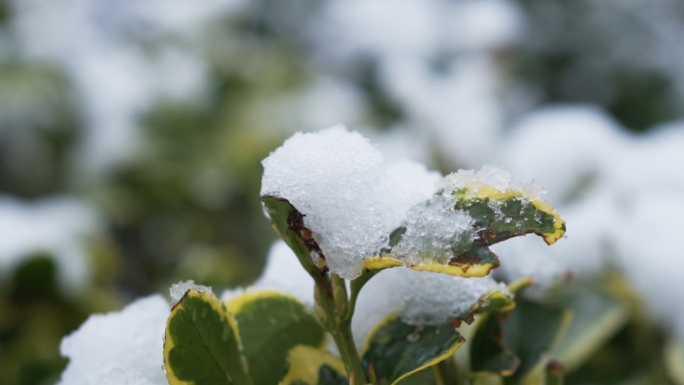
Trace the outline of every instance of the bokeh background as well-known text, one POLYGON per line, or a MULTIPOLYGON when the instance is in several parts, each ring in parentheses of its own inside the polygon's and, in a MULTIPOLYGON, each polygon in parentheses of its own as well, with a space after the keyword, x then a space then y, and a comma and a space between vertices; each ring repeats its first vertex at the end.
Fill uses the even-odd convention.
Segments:
MULTIPOLYGON (((675 242, 654 241, 664 234, 677 234, 684 179, 684 123, 676 123, 684 117, 684 2, 675 0, 179 0, 0 0, 0 384, 53 384, 67 361, 59 355, 59 341, 93 313, 119 309, 136 297, 167 290, 170 284, 187 278, 219 290, 249 284, 259 276, 274 235, 259 203, 261 160, 295 131, 310 131, 341 122, 371 138, 389 159, 410 158, 445 173, 490 163, 507 167, 518 180, 536 179, 549 190, 548 199, 560 209, 585 213, 568 222, 568 245, 578 228, 577 247, 565 247, 583 261, 645 249, 630 261, 645 261, 656 270, 676 270, 682 252, 675 242), (667 202, 655 208, 640 204, 653 201, 667 202), (627 239, 614 234, 627 225, 627 239)), ((655 307, 653 311, 671 333, 684 332, 683 311, 655 307)), ((639 274, 632 278, 645 297, 668 290, 639 274)))

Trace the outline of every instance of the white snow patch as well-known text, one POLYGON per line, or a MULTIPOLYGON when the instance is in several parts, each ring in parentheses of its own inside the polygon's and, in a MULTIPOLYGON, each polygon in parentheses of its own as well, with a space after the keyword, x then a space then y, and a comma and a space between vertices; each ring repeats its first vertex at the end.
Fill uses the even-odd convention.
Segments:
POLYGON ((454 209, 455 199, 450 195, 436 195, 428 201, 414 206, 408 212, 406 223, 406 231, 399 242, 392 250, 392 256, 400 259, 406 263, 413 265, 419 265, 423 263, 423 259, 427 258, 445 264, 451 259, 456 257, 452 249, 455 244, 472 242, 476 236, 473 226, 473 219, 463 211, 454 209))
POLYGON ((258 288, 283 291, 296 297, 308 306, 313 307, 314 303, 313 292, 314 294, 314 280, 304 269, 294 253, 284 241, 279 240, 272 245, 268 255, 266 266, 261 276, 253 285, 258 288))
POLYGON ((555 106, 538 110, 527 115, 512 129, 512 133, 505 143, 499 157, 500 162, 516 176, 526 179, 535 179, 549 190, 547 198, 552 204, 559 204, 568 198, 584 179, 593 178, 600 180, 605 177, 611 164, 623 160, 628 138, 614 121, 599 109, 587 106, 555 106))
POLYGON ((262 162, 264 166, 261 195, 272 195, 285 198, 304 215, 304 223, 312 232, 326 258, 330 271, 350 280, 359 274, 358 270, 363 259, 376 253, 387 236, 383 231, 382 219, 375 194, 377 183, 383 172, 383 156, 366 138, 355 132, 351 133, 341 125, 313 133, 298 133, 294 135, 262 162))
POLYGON ((85 241, 91 236, 102 231, 100 219, 92 207, 76 198, 66 197, 53 197, 31 202, 26 202, 6 196, 0 196, 0 233, 4 235, 0 241, 0 272, 10 272, 29 257, 42 253, 49 255, 56 262, 58 283, 68 293, 73 294, 88 285, 91 273, 85 241))
POLYGON ((416 162, 406 160, 388 164, 379 184, 379 195, 383 198, 380 202, 380 209, 383 215, 384 230, 389 233, 401 225, 410 209, 416 204, 429 200, 434 192, 434 186, 441 178, 440 172, 430 171, 423 165, 416 162))
POLYGON ((169 291, 171 298, 171 307, 175 306, 185 295, 189 290, 194 290, 201 293, 208 293, 213 295, 213 291, 211 287, 204 286, 200 285, 196 285, 192 279, 187 281, 180 281, 178 284, 174 284, 170 287, 169 291))
POLYGON ((386 316, 398 311, 403 321, 413 325, 435 325, 449 322, 452 318, 463 315, 486 293, 494 291, 510 293, 504 284, 496 283, 491 277, 477 278, 460 278, 438 273, 416 271, 402 267, 383 270, 366 284, 359 296, 354 317, 352 321, 352 327, 356 344, 361 346, 369 331, 386 316))
POLYGON ((163 385, 168 383, 163 368, 163 337, 169 310, 168 302, 160 295, 155 295, 136 300, 121 311, 104 314, 93 315, 77 330, 62 340, 60 350, 62 355, 69 359, 69 363, 62 375, 59 385, 88 385, 111 384, 140 385, 163 385))

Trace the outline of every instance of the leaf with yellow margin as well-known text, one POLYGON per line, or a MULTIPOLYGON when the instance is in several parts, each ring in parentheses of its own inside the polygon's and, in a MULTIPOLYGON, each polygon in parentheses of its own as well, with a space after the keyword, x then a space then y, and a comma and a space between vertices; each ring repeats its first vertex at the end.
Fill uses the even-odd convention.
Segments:
MULTIPOLYGON (((520 191, 510 189, 503 192, 496 188, 488 185, 480 184, 480 185, 459 189, 450 193, 456 198, 457 202, 454 209, 466 211, 475 221, 474 227, 478 229, 479 238, 476 242, 483 246, 488 246, 512 237, 533 233, 542 237, 547 244, 551 245, 564 236, 566 228, 565 223, 549 203, 520 191)), ((441 192, 445 194, 450 192, 441 192)))
POLYGON ((279 385, 291 385, 295 384, 310 385, 347 385, 348 381, 343 363, 341 359, 327 352, 327 351, 304 345, 297 345, 288 352, 287 362, 289 363, 289 369, 285 377, 280 381, 279 385))
POLYGON ((551 245, 564 236, 566 227, 559 215, 548 203, 530 196, 521 191, 509 190, 503 192, 491 186, 478 184, 477 188, 463 188, 453 191, 441 191, 436 194, 453 198, 453 210, 467 213, 472 219, 472 228, 474 239, 467 237, 456 237, 446 250, 418 250, 422 259, 419 263, 406 261, 403 256, 401 240, 406 232, 406 227, 397 228, 390 236, 390 248, 384 249, 379 257, 369 258, 363 264, 364 271, 375 271, 403 264, 414 270, 435 272, 464 277, 484 277, 500 265, 499 259, 488 247, 511 238, 528 234, 536 234, 542 237, 547 244, 551 245), (433 255, 439 255, 444 257, 437 258, 433 255))
POLYGON ((362 357, 363 365, 367 368, 372 365, 377 378, 380 382, 386 381, 393 385, 412 374, 435 365, 451 356, 465 341, 451 323, 438 326, 415 326, 404 323, 397 315, 390 315, 381 321, 368 335, 365 342, 362 357))
POLYGON ((243 354, 247 361, 250 375, 256 385, 277 385, 285 376, 289 368, 287 358, 290 351, 297 346, 309 347, 320 350, 325 348, 327 341, 327 334, 313 313, 302 303, 296 298, 287 294, 268 290, 260 290, 239 295, 226 303, 228 310, 233 314, 238 325, 243 349, 243 354))
POLYGON ((213 294, 189 290, 173 308, 167 322, 164 344, 164 362, 167 378, 170 385, 251 385, 252 381, 248 373, 247 363, 242 355, 239 331, 234 318, 213 294))
POLYGON ((512 294, 499 291, 492 291, 485 294, 474 304, 470 308, 467 316, 472 316, 476 314, 482 314, 495 312, 502 313, 506 313, 512 311, 516 306, 514 299, 512 294))

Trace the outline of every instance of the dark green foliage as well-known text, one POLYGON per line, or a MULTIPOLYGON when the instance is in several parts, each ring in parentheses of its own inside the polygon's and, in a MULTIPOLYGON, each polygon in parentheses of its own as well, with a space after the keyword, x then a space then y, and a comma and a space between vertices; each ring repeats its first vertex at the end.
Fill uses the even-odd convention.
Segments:
POLYGON ((238 331, 232 317, 216 299, 209 295, 190 291, 174 308, 168 320, 164 348, 164 356, 169 382, 173 385, 187 383, 198 385, 243 385, 251 384, 241 353, 238 331))
POLYGON ((398 316, 391 316, 375 328, 367 338, 365 350, 362 356, 363 365, 368 368, 372 365, 378 380, 384 379, 393 384, 413 373, 436 364, 450 357, 454 352, 464 341, 463 337, 456 331, 451 323, 439 326, 432 326, 418 327, 406 324, 398 316))
POLYGON ((233 302, 228 303, 229 309, 233 310, 239 328, 243 349, 243 353, 249 366, 249 373, 255 385, 276 385, 286 374, 289 368, 287 360, 288 352, 297 345, 305 345, 315 347, 321 347, 325 345, 327 336, 323 328, 312 312, 296 299, 292 297, 274 292, 263 292, 252 296, 248 294, 238 298, 233 302))
POLYGON ((516 354, 503 344, 502 315, 498 313, 485 314, 479 322, 477 330, 473 337, 470 355, 471 369, 473 373, 484 372, 488 372, 509 375, 515 372, 519 365, 520 361, 516 354))

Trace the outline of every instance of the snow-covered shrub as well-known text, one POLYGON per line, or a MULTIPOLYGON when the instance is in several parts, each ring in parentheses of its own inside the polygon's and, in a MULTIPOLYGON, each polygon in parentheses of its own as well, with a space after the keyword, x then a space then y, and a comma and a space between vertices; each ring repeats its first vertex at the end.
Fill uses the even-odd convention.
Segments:
POLYGON ((502 263, 488 247, 513 237, 537 233, 549 246, 565 235, 565 224, 553 208, 540 198, 543 191, 534 183, 514 184, 508 172, 488 165, 479 171, 461 170, 444 178, 413 162, 386 163, 378 149, 368 139, 339 125, 316 133, 295 134, 265 160, 261 196, 266 214, 290 251, 281 243, 274 245, 265 275, 253 288, 225 293, 221 302, 208 288, 184 282, 171 288, 172 301, 163 340, 159 322, 167 304, 157 296, 138 301, 116 315, 94 316, 62 344, 62 354, 72 358, 61 383, 97 383, 156 384, 163 382, 162 361, 170 384, 278 384, 397 383, 411 376, 433 376, 424 369, 433 368, 438 374, 455 368, 454 352, 466 346, 471 355, 470 369, 462 374, 464 379, 488 372, 525 377, 540 375, 536 365, 547 359, 534 347, 550 348, 566 323, 568 311, 538 301, 514 298, 531 281, 497 282, 488 275, 502 263), (537 319, 546 334, 518 340, 528 332, 520 320, 537 319), (493 340, 503 328, 521 329, 519 333, 511 332, 510 348, 493 340), (325 349, 330 335, 336 346, 325 349), (464 344, 468 334, 474 335, 470 346, 464 344))

